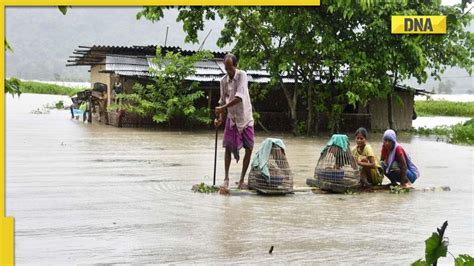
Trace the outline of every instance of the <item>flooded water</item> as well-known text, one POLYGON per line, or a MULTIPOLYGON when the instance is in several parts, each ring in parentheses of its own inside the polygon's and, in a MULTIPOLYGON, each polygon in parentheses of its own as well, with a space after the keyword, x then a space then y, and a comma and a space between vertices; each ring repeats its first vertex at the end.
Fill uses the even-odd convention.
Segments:
POLYGON ((419 95, 415 96, 415 101, 421 101, 426 100, 429 98, 433 100, 442 100, 454 102, 474 102, 474 94, 432 94, 434 95, 429 95, 429 97, 419 95))
POLYGON ((424 127, 429 128, 433 128, 437 126, 451 126, 459 123, 463 123, 471 119, 471 117, 458 117, 446 116, 442 116, 422 117, 420 116, 416 118, 418 119, 413 120, 412 123, 412 127, 415 128, 424 127))
MULTIPOLYGON (((440 116, 426 117, 418 116, 417 119, 412 121, 412 126, 415 128, 424 127, 429 128, 433 128, 437 126, 450 126, 467 121, 472 117, 460 117, 444 116, 440 116)), ((442 100, 454 102, 474 102, 474 94, 435 94, 428 96, 433 100, 442 100)), ((427 97, 418 95, 414 97, 416 101, 422 101, 427 100, 427 97)))
MULTIPOLYGON (((214 150, 214 131, 176 132, 120 128, 71 120, 69 111, 55 109, 48 114, 31 114, 31 110, 59 100, 61 96, 23 94, 20 99, 6 96, 6 215, 15 217, 15 256, 18 265, 37 264, 72 264, 121 263, 130 264, 161 263, 236 263, 385 264, 406 265, 424 256, 424 240, 447 219, 449 223, 446 234, 449 239, 449 251, 454 254, 474 254, 473 165, 473 147, 453 145, 427 138, 402 136, 399 141, 410 153, 421 172, 421 178, 414 184, 418 187, 451 186, 451 192, 414 192, 400 195, 385 193, 350 195, 322 195, 309 192, 280 197, 207 195, 191 192, 191 186, 202 181, 212 185, 214 150), (274 245, 273 255, 267 251, 274 245)), ((319 153, 328 138, 295 138, 288 135, 274 134, 285 141, 289 163, 293 170, 295 186, 304 186, 306 178, 312 177, 319 153)), ((218 148, 218 183, 223 181, 223 148, 218 148)), ((238 180, 241 165, 231 164, 231 183, 238 180)), ((374 135, 369 137, 375 150, 380 150, 380 135, 374 135)), ((257 132, 256 150, 266 135, 262 132, 257 132)), ((440 260, 440 264, 453 265, 452 257, 440 260)))

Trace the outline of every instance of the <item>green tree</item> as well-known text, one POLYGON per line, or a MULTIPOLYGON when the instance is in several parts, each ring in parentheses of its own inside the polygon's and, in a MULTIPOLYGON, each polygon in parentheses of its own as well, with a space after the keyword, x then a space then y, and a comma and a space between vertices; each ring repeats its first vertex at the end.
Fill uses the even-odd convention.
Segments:
MULTIPOLYGON (((5 93, 8 93, 14 95, 12 96, 16 95, 20 96, 21 93, 20 88, 20 80, 17 79, 13 77, 9 79, 4 78, 5 86, 5 93)), ((13 49, 12 48, 6 39, 4 39, 5 51, 9 51, 13 53, 13 49)))
MULTIPOLYGON (((297 134, 297 117, 298 99, 303 96, 308 113, 307 132, 311 131, 313 121, 317 121, 320 112, 329 113, 331 130, 337 131, 340 118, 346 104, 365 104, 370 97, 387 97, 389 109, 389 127, 396 128, 392 114, 392 96, 394 85, 403 80, 414 77, 421 83, 425 82, 427 77, 426 69, 432 69, 432 75, 436 77, 448 66, 459 66, 472 71, 472 34, 466 32, 465 26, 471 21, 472 15, 463 13, 461 7, 445 7, 440 5, 440 1, 426 1, 422 3, 405 1, 353 1, 339 0, 335 1, 323 0, 320 7, 180 7, 177 20, 183 23, 183 28, 187 35, 185 41, 198 43, 198 32, 204 30, 204 20, 213 20, 218 16, 226 21, 217 44, 222 47, 229 44, 234 44, 233 50, 241 59, 241 67, 253 69, 265 68, 269 70, 272 81, 270 85, 278 85, 283 91, 287 101, 293 132, 297 134), (448 15, 448 35, 392 35, 390 29, 391 15, 448 15), (292 78, 295 82, 293 87, 283 82, 284 77, 292 78), (312 117, 316 112, 316 120, 312 117)), ((136 15, 154 21, 164 17, 161 7, 146 7, 136 15)))
POLYGON ((111 104, 110 109, 122 109, 132 113, 135 113, 143 117, 151 116, 156 123, 168 123, 175 119, 184 119, 187 126, 191 126, 197 123, 208 124, 210 121, 208 108, 196 108, 194 102, 204 96, 204 92, 196 89, 198 82, 191 82, 185 79, 195 73, 194 64, 198 61, 204 59, 210 59, 212 55, 208 52, 199 52, 191 56, 184 56, 179 53, 168 52, 164 55, 158 47, 155 58, 151 60, 155 66, 149 69, 153 76, 153 83, 149 84, 135 84, 133 88, 133 92, 129 94, 120 94, 116 97, 120 102, 116 104, 111 104))
POLYGON ((401 81, 411 78, 416 78, 419 84, 426 82, 428 75, 427 69, 431 70, 431 75, 438 79, 440 74, 449 66, 458 66, 472 73, 474 35, 466 30, 466 27, 472 19, 472 14, 463 12, 460 6, 449 7, 440 5, 440 1, 406 2, 384 2, 380 1, 368 8, 354 9, 354 15, 360 18, 360 30, 357 34, 357 40, 353 48, 353 56, 349 63, 349 72, 343 81, 348 84, 348 93, 354 95, 353 100, 366 99, 372 97, 387 97, 389 127, 396 129, 395 121, 393 120, 392 99, 394 85, 401 81), (437 35, 398 35, 390 33, 391 15, 447 15, 447 34, 437 35))
MULTIPOLYGON (((313 109, 318 113, 325 110, 325 99, 318 97, 313 97, 313 93, 318 93, 317 79, 324 64, 330 66, 333 76, 328 78, 329 83, 334 82, 341 68, 342 61, 337 59, 345 44, 339 44, 341 38, 336 36, 337 32, 344 32, 344 36, 352 33, 351 28, 336 15, 330 14, 322 7, 310 8, 288 7, 179 7, 180 12, 177 20, 183 22, 183 28, 187 33, 186 42, 198 42, 197 33, 203 30, 205 20, 213 20, 218 16, 225 19, 225 24, 217 43, 221 47, 230 44, 235 44, 233 51, 240 57, 240 66, 245 69, 268 69, 271 76, 270 86, 277 86, 283 90, 287 102, 293 133, 297 134, 297 115, 298 99, 304 95, 307 100, 305 104, 308 111, 308 133, 311 128, 313 109), (286 77, 294 79, 294 85, 289 85, 282 80, 286 77), (313 108, 313 102, 317 103, 318 108, 313 108), (339 27, 342 23, 345 27, 339 27)), ((146 7, 137 15, 138 19, 142 17, 154 21, 159 20, 163 15, 162 9, 158 7, 146 7)))
MULTIPOLYGON (((288 57, 295 58, 294 44, 297 38, 289 35, 293 33, 292 27, 303 28, 298 25, 302 22, 302 16, 296 15, 300 9, 295 8, 253 7, 181 7, 177 20, 183 22, 183 28, 187 34, 185 41, 198 43, 197 33, 203 30, 205 20, 215 19, 217 15, 226 20, 225 25, 217 44, 222 47, 229 44, 235 43, 234 52, 240 59, 240 67, 246 69, 251 68, 255 69, 268 68, 271 76, 270 86, 280 86, 286 97, 290 112, 293 128, 296 128, 296 110, 298 95, 298 81, 294 87, 289 87, 283 81, 283 76, 290 76, 294 78, 299 68, 298 63, 293 60, 288 61, 288 57)), ((152 21, 159 20, 163 15, 161 8, 153 7, 146 7, 138 14, 138 18, 143 17, 152 21)))

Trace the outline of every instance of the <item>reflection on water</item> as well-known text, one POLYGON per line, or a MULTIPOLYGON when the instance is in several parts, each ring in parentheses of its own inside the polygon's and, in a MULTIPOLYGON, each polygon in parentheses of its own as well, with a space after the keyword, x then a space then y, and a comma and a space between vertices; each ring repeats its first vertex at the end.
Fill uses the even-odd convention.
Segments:
MULTIPOLYGON (((16 260, 18 264, 70 264, 115 263, 137 264, 152 263, 258 263, 290 263, 401 264, 406 265, 424 256, 424 240, 447 219, 449 224, 446 234, 450 241, 449 249, 453 254, 474 253, 473 168, 473 149, 467 146, 453 145, 422 138, 404 137, 400 139, 420 169, 422 177, 414 185, 421 187, 450 185, 452 192, 417 192, 398 195, 381 193, 356 195, 318 195, 310 193, 299 193, 283 197, 205 195, 191 192, 191 185, 202 181, 212 183, 214 148, 214 133, 210 131, 194 132, 173 132, 120 128, 70 120, 68 111, 61 110, 42 115, 30 114, 30 110, 58 100, 57 96, 24 95, 20 99, 7 97, 6 150, 7 216, 15 216, 16 248, 16 260), (273 244, 274 250, 272 256, 267 253, 273 244)), ((286 143, 288 160, 294 172, 295 186, 305 186, 305 179, 312 176, 320 152, 328 138, 295 138, 288 135, 274 134, 286 143)), ((218 148, 218 183, 223 179, 223 149, 218 148)), ((241 165, 233 163, 231 169, 231 182, 238 181, 241 165)), ((379 150, 381 134, 369 136, 375 150, 379 150)), ((262 132, 257 132, 256 151, 266 135, 262 132)), ((446 258, 441 263, 452 264, 452 259, 446 258)))

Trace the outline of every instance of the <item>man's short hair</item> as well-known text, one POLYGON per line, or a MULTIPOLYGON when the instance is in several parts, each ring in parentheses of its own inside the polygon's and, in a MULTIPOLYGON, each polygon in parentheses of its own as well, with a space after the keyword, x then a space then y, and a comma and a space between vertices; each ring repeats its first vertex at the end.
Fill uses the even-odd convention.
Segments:
POLYGON ((232 62, 234 66, 237 66, 238 60, 236 56, 230 53, 227 53, 224 57, 224 62, 228 59, 226 58, 231 58, 232 62))

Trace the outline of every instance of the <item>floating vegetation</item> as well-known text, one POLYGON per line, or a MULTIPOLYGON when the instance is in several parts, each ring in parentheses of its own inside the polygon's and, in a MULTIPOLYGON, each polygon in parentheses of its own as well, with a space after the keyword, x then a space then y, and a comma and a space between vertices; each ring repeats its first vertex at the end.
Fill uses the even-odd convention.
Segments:
POLYGON ((404 188, 400 186, 396 185, 398 186, 390 186, 390 193, 395 194, 407 193, 411 191, 410 190, 409 188, 404 188))
POLYGON ((44 109, 64 109, 65 106, 63 101, 61 99, 60 101, 53 103, 48 103, 44 105, 43 106, 44 109))
POLYGON ((192 189, 194 192, 205 193, 215 193, 219 191, 219 188, 215 186, 211 186, 207 185, 203 182, 199 183, 201 184, 197 184, 193 185, 192 189))
POLYGON ((360 194, 360 192, 348 189, 349 190, 347 190, 343 193, 346 195, 356 195, 360 194))
POLYGON ((49 114, 50 112, 47 108, 43 107, 41 109, 39 108, 35 109, 29 112, 32 114, 49 114))

